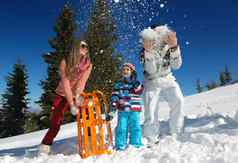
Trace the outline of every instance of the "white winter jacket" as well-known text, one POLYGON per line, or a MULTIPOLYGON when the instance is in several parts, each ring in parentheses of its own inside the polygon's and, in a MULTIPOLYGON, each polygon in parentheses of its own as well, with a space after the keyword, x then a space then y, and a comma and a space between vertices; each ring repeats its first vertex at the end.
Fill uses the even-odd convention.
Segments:
POLYGON ((175 48, 169 49, 167 45, 161 50, 155 49, 148 52, 145 52, 144 57, 144 69, 145 85, 145 89, 152 88, 150 89, 154 89, 157 87, 164 87, 171 83, 172 85, 175 81, 175 77, 172 74, 171 70, 174 69, 179 69, 182 63, 181 53, 180 51, 180 47, 178 46, 175 48))

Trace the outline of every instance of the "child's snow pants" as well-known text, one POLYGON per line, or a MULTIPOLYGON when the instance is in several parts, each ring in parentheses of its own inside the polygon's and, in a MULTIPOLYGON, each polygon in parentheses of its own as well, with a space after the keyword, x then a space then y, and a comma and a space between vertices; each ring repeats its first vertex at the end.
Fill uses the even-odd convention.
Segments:
POLYGON ((142 140, 141 142, 142 136, 142 130, 140 124, 140 112, 130 111, 119 111, 118 114, 118 120, 116 130, 116 137, 115 135, 116 141, 115 143, 117 151, 118 150, 124 150, 127 144, 128 134, 129 132, 129 144, 134 145, 132 146, 138 147, 142 146, 142 140))

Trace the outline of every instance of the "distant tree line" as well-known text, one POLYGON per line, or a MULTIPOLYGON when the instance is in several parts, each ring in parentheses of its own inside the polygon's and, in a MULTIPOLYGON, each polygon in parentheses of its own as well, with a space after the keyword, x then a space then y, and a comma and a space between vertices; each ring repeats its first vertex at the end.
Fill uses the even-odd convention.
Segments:
POLYGON ((238 82, 233 79, 233 78, 232 74, 229 69, 227 65, 226 65, 224 69, 224 70, 219 73, 219 77, 217 81, 212 80, 212 81, 209 82, 204 85, 202 85, 202 83, 200 79, 197 79, 196 82, 196 90, 199 94, 200 93, 204 91, 211 90, 218 87, 227 85, 232 84, 236 82, 238 82))

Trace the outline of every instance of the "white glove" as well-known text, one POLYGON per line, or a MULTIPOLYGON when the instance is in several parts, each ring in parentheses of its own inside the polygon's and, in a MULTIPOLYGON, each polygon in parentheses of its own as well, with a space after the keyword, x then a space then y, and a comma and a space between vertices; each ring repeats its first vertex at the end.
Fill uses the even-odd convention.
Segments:
POLYGON ((82 96, 80 95, 76 95, 75 100, 76 106, 82 106, 83 104, 83 100, 84 100, 82 96))
POLYGON ((70 110, 71 114, 75 116, 76 115, 78 114, 78 108, 77 107, 73 105, 74 106, 70 106, 70 110))

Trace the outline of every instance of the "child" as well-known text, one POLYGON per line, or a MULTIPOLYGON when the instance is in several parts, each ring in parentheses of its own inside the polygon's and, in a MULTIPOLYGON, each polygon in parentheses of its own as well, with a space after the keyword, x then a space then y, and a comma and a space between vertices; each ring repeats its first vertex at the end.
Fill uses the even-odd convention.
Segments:
POLYGON ((158 26, 153 29, 149 28, 143 30, 140 34, 143 40, 143 44, 144 52, 141 58, 144 66, 144 71, 145 89, 144 93, 145 111, 145 120, 143 130, 143 135, 151 142, 156 142, 159 135, 159 122, 158 118, 159 104, 162 98, 166 100, 171 108, 170 115, 169 123, 170 135, 176 135, 182 132, 184 118, 183 115, 183 95, 179 86, 172 74, 172 69, 179 69, 182 63, 182 60, 179 46, 177 43, 176 33, 174 32, 165 25, 161 25, 163 26, 158 26))
POLYGON ((135 147, 138 148, 143 145, 142 144, 141 137, 142 136, 140 122, 140 112, 142 109, 142 100, 140 96, 142 94, 143 88, 139 81, 136 80, 137 76, 136 72, 135 67, 133 64, 129 63, 125 63, 122 68, 122 79, 121 79, 114 84, 114 90, 111 97, 111 107, 113 111, 117 110, 118 112, 118 119, 117 123, 115 141, 115 145, 117 150, 123 150, 125 149, 127 144, 128 132, 130 132, 130 136, 129 143, 135 147))
POLYGON ((60 129, 61 124, 63 121, 65 111, 70 110, 73 115, 77 115, 78 111, 75 101, 76 96, 83 92, 86 83, 91 72, 92 66, 89 56, 88 51, 88 46, 85 41, 80 41, 80 47, 74 47, 71 52, 66 58, 61 61, 59 69, 60 71, 60 75, 61 79, 56 90, 56 95, 54 101, 53 101, 51 117, 50 121, 51 125, 48 131, 43 139, 41 144, 39 148, 39 154, 43 153, 47 154, 50 153, 50 146, 52 145, 53 141, 57 134, 60 129))

